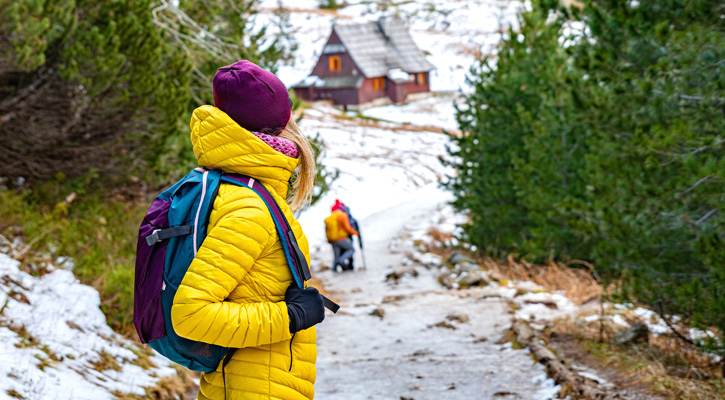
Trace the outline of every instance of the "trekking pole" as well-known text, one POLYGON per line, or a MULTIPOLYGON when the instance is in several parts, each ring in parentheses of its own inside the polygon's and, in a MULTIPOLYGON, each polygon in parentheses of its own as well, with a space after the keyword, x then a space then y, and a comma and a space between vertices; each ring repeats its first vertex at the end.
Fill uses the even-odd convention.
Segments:
POLYGON ((364 253, 362 241, 361 236, 358 235, 358 241, 360 249, 360 251, 363 263, 363 267, 362 270, 368 269, 367 268, 367 264, 365 258, 365 253, 364 253))

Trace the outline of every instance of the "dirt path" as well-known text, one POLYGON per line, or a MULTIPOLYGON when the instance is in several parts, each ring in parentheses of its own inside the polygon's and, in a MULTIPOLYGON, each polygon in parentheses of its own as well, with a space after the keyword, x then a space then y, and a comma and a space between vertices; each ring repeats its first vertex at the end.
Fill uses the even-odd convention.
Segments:
MULTIPOLYGON (((316 386, 317 399, 361 399, 547 399, 556 392, 540 365, 535 364, 526 350, 512 350, 509 344, 497 344, 512 323, 507 304, 502 298, 490 297, 483 299, 480 290, 443 291, 435 279, 436 273, 421 266, 414 266, 419 276, 404 276, 399 282, 385 281, 386 274, 406 264, 405 252, 412 244, 404 240, 406 228, 430 217, 445 200, 444 194, 436 191, 367 218, 361 221, 368 265, 365 270, 338 274, 328 271, 316 273, 330 292, 339 299, 343 309, 336 315, 330 315, 318 327, 318 374, 316 386), (452 314, 469 316, 469 322, 460 322, 447 319, 452 314), (398 296, 399 300, 383 302, 384 296, 398 296)), ((317 256, 329 266, 329 248, 318 249, 317 256)))

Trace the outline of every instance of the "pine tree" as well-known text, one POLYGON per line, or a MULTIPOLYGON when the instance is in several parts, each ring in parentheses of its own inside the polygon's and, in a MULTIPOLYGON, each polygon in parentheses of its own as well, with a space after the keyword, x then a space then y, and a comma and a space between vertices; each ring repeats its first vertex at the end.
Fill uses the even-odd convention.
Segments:
POLYGON ((91 168, 109 172, 108 177, 125 176, 127 167, 134 164, 148 164, 163 144, 163 138, 175 131, 178 115, 183 112, 188 101, 186 72, 189 66, 176 49, 165 43, 164 37, 153 24, 151 12, 152 1, 146 0, 120 1, 20 0, 0 4, 0 97, 0 155, 0 176, 13 178, 22 177, 32 181, 53 178, 59 171, 68 176, 79 176, 91 168))
POLYGON ((482 249, 494 249, 536 258, 579 259, 593 262, 606 278, 619 284, 621 298, 646 304, 670 321, 675 316, 697 328, 717 328, 719 339, 697 343, 724 355, 725 309, 725 144, 724 92, 725 86, 725 26, 721 19, 725 6, 714 0, 635 2, 612 0, 586 1, 581 9, 564 9, 555 1, 534 1, 532 10, 523 14, 521 30, 502 41, 495 66, 485 62, 471 73, 476 90, 458 116, 464 136, 458 140, 458 173, 451 186, 457 196, 456 205, 470 214, 471 222, 466 228, 469 241, 482 249))

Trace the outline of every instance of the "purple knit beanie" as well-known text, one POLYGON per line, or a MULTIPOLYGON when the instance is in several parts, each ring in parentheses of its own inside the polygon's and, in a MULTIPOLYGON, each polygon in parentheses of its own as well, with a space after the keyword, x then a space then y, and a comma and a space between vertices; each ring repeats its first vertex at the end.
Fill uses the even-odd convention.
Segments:
POLYGON ((291 115, 291 101, 286 87, 275 75, 246 60, 241 60, 231 65, 220 68, 213 79, 213 91, 214 105, 229 115, 234 121, 247 130, 277 135, 286 127, 291 115))

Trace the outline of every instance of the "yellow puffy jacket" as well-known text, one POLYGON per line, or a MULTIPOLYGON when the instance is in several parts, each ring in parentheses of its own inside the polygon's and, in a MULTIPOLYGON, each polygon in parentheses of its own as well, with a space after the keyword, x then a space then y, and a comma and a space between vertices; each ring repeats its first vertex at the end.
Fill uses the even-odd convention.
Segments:
MULTIPOLYGON (((288 310, 284 299, 285 291, 293 282, 271 215, 262 200, 249 189, 222 183, 209 218, 208 235, 190 266, 174 298, 171 314, 173 327, 180 336, 194 340, 238 349, 225 369, 227 399, 274 399, 293 400, 314 398, 316 334, 314 327, 292 335, 289 330, 288 310)), ((203 106, 194 111, 191 121, 191 137, 194 152, 201 166, 248 175, 263 183, 267 187, 289 222, 304 255, 309 260, 309 243, 285 200, 290 177, 299 161, 276 151, 232 120, 226 113, 212 106, 203 106)), ((202 374, 198 399, 225 399, 221 367, 214 372, 202 374)))

